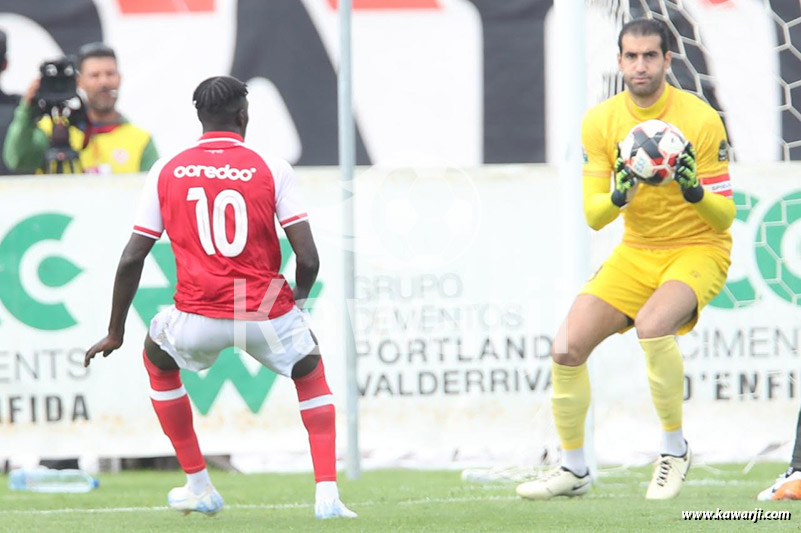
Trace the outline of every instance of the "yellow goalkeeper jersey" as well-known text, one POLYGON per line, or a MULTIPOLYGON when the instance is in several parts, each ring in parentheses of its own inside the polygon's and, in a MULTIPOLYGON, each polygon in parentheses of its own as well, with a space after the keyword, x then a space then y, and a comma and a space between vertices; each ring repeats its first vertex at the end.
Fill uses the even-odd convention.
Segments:
MULTIPOLYGON (((654 105, 648 108, 639 108, 632 101, 627 91, 620 93, 589 110, 585 115, 582 128, 582 140, 584 152, 583 174, 585 178, 606 178, 611 180, 617 145, 635 125, 650 119, 660 119, 679 128, 696 149, 698 176, 707 193, 715 193, 730 197, 732 192, 728 169, 728 142, 723 124, 717 112, 710 106, 694 95, 666 84, 665 92, 654 105)), ((698 244, 715 245, 731 252, 731 236, 728 230, 720 233, 716 231, 703 220, 691 204, 685 201, 676 181, 663 186, 652 186, 641 184, 632 201, 622 211, 625 229, 623 242, 632 246, 644 248, 671 248, 698 244)))

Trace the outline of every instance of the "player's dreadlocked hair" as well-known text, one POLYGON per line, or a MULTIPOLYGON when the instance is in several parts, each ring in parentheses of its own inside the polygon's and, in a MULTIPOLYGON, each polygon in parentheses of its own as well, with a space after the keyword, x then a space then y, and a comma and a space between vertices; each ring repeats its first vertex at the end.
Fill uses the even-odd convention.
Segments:
POLYGON ((248 93, 246 84, 231 76, 217 76, 205 80, 199 84, 193 94, 193 102, 199 116, 218 119, 232 119, 243 106, 243 101, 248 93))

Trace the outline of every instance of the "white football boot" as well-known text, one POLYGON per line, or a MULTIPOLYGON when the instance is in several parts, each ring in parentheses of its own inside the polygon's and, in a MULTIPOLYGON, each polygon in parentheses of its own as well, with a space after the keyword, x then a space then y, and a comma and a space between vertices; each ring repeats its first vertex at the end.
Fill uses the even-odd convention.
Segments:
POLYGON ((691 451, 687 444, 687 450, 684 456, 679 457, 668 455, 661 455, 655 466, 652 478, 646 493, 646 499, 662 500, 675 498, 681 490, 691 463, 691 451))
POLYGON ((333 481, 324 481, 316 483, 315 506, 315 517, 318 519, 343 518, 357 518, 357 514, 346 507, 340 499, 337 483, 333 481))
POLYGON ((546 500, 558 496, 566 496, 570 497, 583 495, 589 490, 591 483, 591 477, 588 473, 580 477, 564 467, 560 467, 540 478, 518 485, 516 491, 518 495, 526 499, 539 500, 546 500))
POLYGON ((202 513, 208 516, 212 516, 221 511, 224 507, 224 503, 223 499, 217 490, 209 483, 201 494, 196 494, 189 489, 188 485, 172 489, 168 494, 167 500, 170 507, 175 510, 181 512, 186 515, 193 511, 202 513))
POLYGON ((332 500, 317 501, 315 504, 315 517, 318 519, 343 518, 357 518, 357 514, 349 509, 338 499, 332 500))

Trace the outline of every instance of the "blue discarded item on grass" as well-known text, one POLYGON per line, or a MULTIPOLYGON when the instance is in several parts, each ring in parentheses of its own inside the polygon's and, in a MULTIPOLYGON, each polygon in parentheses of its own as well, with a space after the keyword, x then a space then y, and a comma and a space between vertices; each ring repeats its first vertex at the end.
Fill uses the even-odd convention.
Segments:
POLYGON ((9 488, 13 490, 52 493, 83 493, 88 492, 98 487, 99 481, 82 470, 72 469, 59 470, 46 468, 38 468, 34 469, 14 469, 9 474, 9 488))

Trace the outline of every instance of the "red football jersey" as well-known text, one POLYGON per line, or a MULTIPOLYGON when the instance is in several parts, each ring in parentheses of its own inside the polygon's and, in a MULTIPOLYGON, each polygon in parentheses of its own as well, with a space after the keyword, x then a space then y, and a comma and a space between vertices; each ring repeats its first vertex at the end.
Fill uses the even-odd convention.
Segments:
POLYGON ((282 159, 261 155, 245 144, 242 137, 230 132, 208 132, 193 146, 172 157, 164 158, 155 163, 148 174, 134 224, 134 233, 158 239, 166 229, 176 259, 177 277, 175 304, 179 310, 215 318, 262 320, 283 315, 294 306, 292 291, 280 272, 281 252, 274 219, 285 227, 308 219, 292 167, 282 159))

